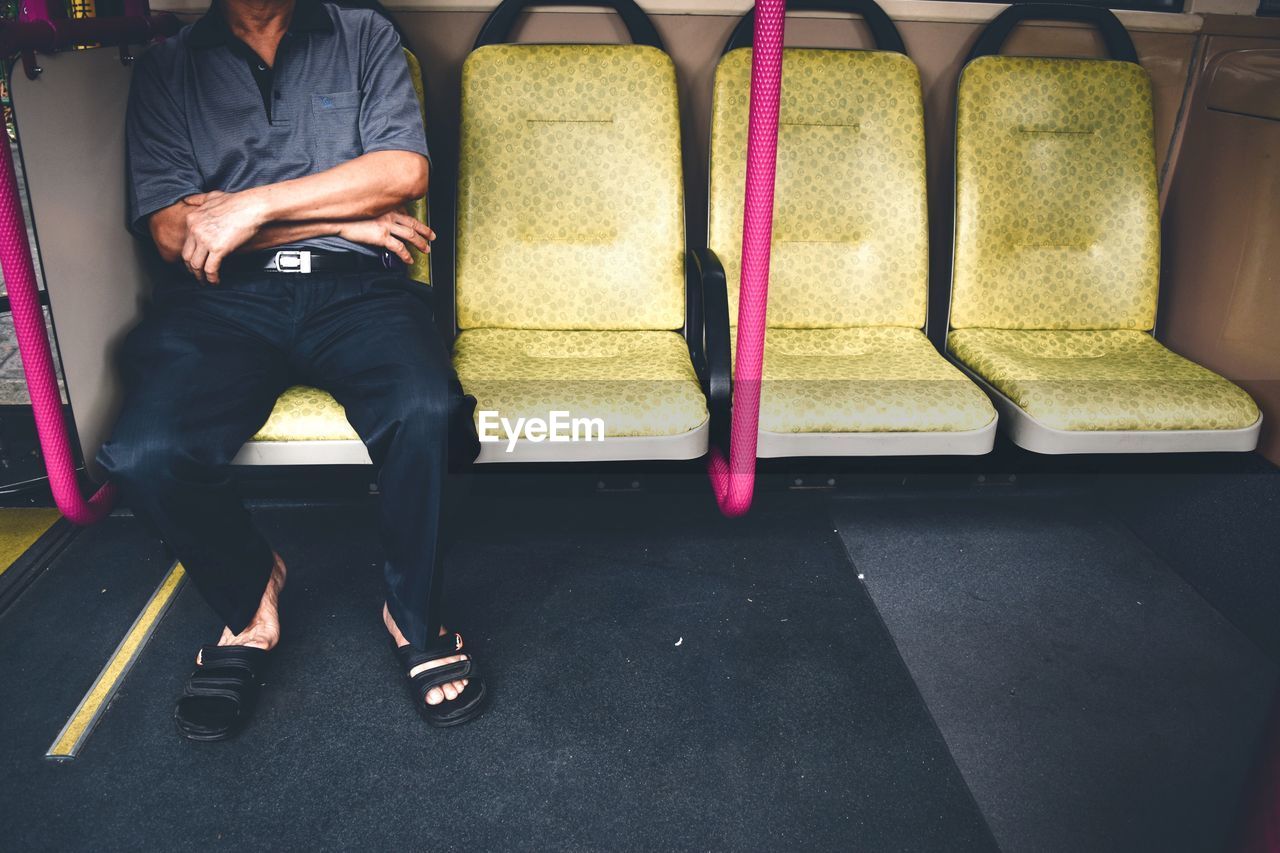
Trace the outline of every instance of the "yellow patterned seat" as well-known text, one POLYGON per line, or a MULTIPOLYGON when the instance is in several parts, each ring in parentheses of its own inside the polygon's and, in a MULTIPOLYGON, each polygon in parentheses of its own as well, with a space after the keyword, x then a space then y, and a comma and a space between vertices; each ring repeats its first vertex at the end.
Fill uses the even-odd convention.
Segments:
MULTIPOLYGON (((784 53, 774 226, 761 412, 761 455, 900 453, 983 453, 991 448, 995 415, 987 396, 935 350, 923 333, 928 297, 928 242, 923 110, 919 73, 913 62, 902 53, 788 48, 784 53), (913 445, 902 440, 923 433, 968 435, 913 445), (866 440, 873 434, 885 443, 880 448, 866 440)), ((751 49, 730 50, 721 60, 715 78, 711 148, 709 245, 725 265, 731 319, 737 322, 751 49)))
MULTIPOLYGON (((299 442, 339 442, 347 445, 338 461, 347 462, 368 461, 358 435, 348 422, 343 408, 327 392, 307 386, 294 386, 281 395, 264 425, 250 440, 251 446, 241 453, 237 461, 250 464, 279 461, 283 464, 296 461, 314 462, 327 454, 298 453, 299 447, 285 449, 287 457, 273 458, 267 444, 291 444, 299 442)), ((405 49, 405 55, 413 85, 425 117, 425 95, 420 64, 412 53, 405 49)), ((430 284, 430 257, 413 249, 414 263, 408 272, 411 277, 424 284, 430 284)), ((427 221, 427 204, 425 198, 414 201, 410 211, 420 220, 427 221)))
POLYGON ((508 418, 546 418, 552 410, 567 411, 571 417, 599 417, 604 422, 607 436, 626 437, 682 435, 696 429, 707 420, 707 408, 690 360, 685 339, 675 332, 655 331, 632 332, 477 329, 462 332, 455 344, 455 366, 468 392, 477 397, 477 409, 495 411, 508 418))
POLYGON ((986 396, 955 367, 942 358, 920 330, 888 326, 829 329, 767 329, 760 420, 761 431, 777 433, 854 433, 945 432, 981 430, 992 422, 993 410, 986 396))
MULTIPOLYGON (((472 51, 463 67, 457 234, 455 367, 465 390, 478 398, 477 421, 488 411, 513 422, 518 417, 548 418, 552 410, 604 421, 606 441, 631 443, 621 458, 689 458, 705 453, 707 410, 681 330, 685 320, 683 193, 676 80, 673 63, 663 51, 643 45, 549 45, 491 44, 472 51), (645 440, 684 436, 691 441, 643 444, 645 440)), ((612 458, 583 448, 563 446, 561 459, 612 458)), ((482 450, 481 461, 502 458, 482 450)))
POLYGON ((359 440, 359 436, 347 421, 343 407, 327 392, 309 386, 294 386, 285 391, 277 401, 267 421, 251 440, 260 442, 267 441, 282 442, 359 440))
POLYGON ((1015 441, 1040 452, 1111 452, 1252 449, 1261 417, 1249 395, 1229 382, 1169 351, 1153 339, 1159 274, 1159 220, 1150 80, 1135 62, 982 55, 965 66, 958 88, 956 168, 956 231, 948 347, 953 356, 995 391, 1015 441), (1146 442, 1114 437, 1118 432, 1143 432, 1146 442), (1153 434, 1179 431, 1181 439, 1153 434))
POLYGON ((1039 422, 1057 430, 1234 430, 1252 426, 1260 414, 1253 400, 1239 387, 1161 346, 1146 332, 1127 330, 1017 330, 965 329, 952 332, 949 345, 957 357, 1039 422))

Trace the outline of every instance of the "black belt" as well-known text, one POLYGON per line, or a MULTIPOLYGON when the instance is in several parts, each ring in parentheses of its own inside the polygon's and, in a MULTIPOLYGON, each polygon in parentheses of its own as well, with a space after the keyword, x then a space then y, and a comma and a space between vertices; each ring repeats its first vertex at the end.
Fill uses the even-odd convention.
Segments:
POLYGON ((262 273, 295 274, 324 273, 339 273, 369 271, 403 270, 405 265, 399 258, 386 251, 376 256, 351 251, 289 250, 266 250, 235 255, 225 259, 221 265, 222 271, 228 274, 262 273))

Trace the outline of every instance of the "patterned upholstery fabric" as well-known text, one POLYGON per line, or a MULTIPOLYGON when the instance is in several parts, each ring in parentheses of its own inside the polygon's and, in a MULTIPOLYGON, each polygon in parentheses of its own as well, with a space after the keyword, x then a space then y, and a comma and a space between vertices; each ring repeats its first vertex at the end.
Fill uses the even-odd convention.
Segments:
POLYGON ((553 331, 482 329, 463 331, 456 340, 454 365, 466 390, 478 398, 477 413, 490 409, 513 421, 519 417, 548 419, 552 410, 567 411, 570 417, 603 418, 606 437, 679 435, 697 429, 709 415, 682 336, 670 331, 553 331))
POLYGON ((1228 381, 1164 348, 1152 337, 1159 275, 1159 224, 1150 81, 1145 71, 1133 63, 1093 60, 987 56, 970 63, 962 73, 958 94, 956 165, 956 235, 949 349, 955 356, 1045 427, 1070 431, 1207 430, 1247 428, 1256 422, 1260 413, 1248 394, 1228 381))
POLYGON ((760 423, 761 430, 780 433, 889 432, 941 432, 977 430, 986 426, 997 416, 987 396, 955 367, 946 361, 918 328, 866 327, 838 329, 767 329, 760 423))
POLYGON ((977 59, 964 69, 958 89, 956 167, 956 227, 951 326, 1030 329, 1150 329, 1154 326, 1159 269, 1159 224, 1150 81, 1137 64, 1111 61, 990 56, 977 59))
MULTIPOLYGON (((784 56, 774 228, 760 428, 775 433, 953 432, 983 429, 996 417, 988 397, 937 352, 922 333, 927 307, 928 257, 925 156, 921 86, 917 67, 902 54, 873 51, 786 49, 784 56)), ((709 242, 724 264, 729 285, 731 321, 737 320, 751 51, 742 48, 725 55, 717 69, 714 90, 711 159, 709 242)))
POLYGON ((680 134, 675 71, 669 56, 655 48, 631 45, 490 45, 472 52, 463 65, 457 236, 457 316, 459 327, 606 330, 675 330, 684 323, 684 232, 680 134))
POLYGON ((1247 428, 1257 421, 1260 411, 1247 393, 1228 381, 1166 349, 1145 332, 1129 330, 1079 331, 1048 331, 966 329, 950 332, 949 350, 1038 421, 1058 430, 1206 430, 1247 428))
MULTIPOLYGON (((405 48, 404 53, 409 69, 411 79, 426 122, 426 110, 425 95, 421 67, 416 57, 405 48)), ((414 258, 414 263, 409 271, 410 277, 424 284, 430 284, 430 260, 428 255, 419 252, 411 247, 410 251, 414 258)), ((428 223, 428 210, 426 197, 413 201, 409 212, 420 221, 428 223)))
POLYGON ((294 386, 281 395, 267 421, 252 440, 257 441, 276 441, 359 440, 359 436, 347 421, 343 407, 328 393, 315 388, 304 386, 294 386))
MULTIPOLYGON (((790 49, 785 50, 769 298, 769 325, 781 328, 823 328, 873 325, 924 326, 927 299, 928 259, 923 112, 919 74, 913 62, 903 54, 873 51, 790 49)), ((751 50, 743 47, 721 59, 715 76, 711 144, 709 244, 723 262, 729 284, 731 321, 736 324, 746 159, 751 50)))
MULTIPOLYGON (((359 436, 347 421, 343 407, 327 392, 307 386, 294 386, 281 395, 267 421, 250 441, 280 441, 359 440, 359 436)), ((415 56, 409 50, 404 50, 412 81, 425 117, 425 97, 420 66, 415 56)), ((411 249, 416 261, 408 272, 412 278, 425 284, 430 284, 430 270, 429 257, 411 249)), ((421 221, 427 222, 427 200, 416 199, 409 211, 421 221)))

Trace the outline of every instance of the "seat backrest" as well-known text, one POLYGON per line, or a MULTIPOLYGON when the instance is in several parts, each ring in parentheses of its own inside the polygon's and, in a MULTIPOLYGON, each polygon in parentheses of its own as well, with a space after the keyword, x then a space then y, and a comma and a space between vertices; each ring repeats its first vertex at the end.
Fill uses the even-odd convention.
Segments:
MULTIPOLYGON (((419 102, 425 124, 427 120, 425 90, 421 67, 417 57, 406 47, 404 53, 409 69, 410 76, 419 102)), ((430 255, 417 252, 413 250, 414 262, 409 271, 410 277, 424 284, 431 284, 430 255)), ((414 200, 410 207, 409 213, 423 223, 429 223, 427 197, 414 200)))
MULTIPOLYGON (((769 295, 768 325, 783 328, 830 328, 883 325, 923 328, 926 319, 928 276, 927 204, 922 95, 918 68, 905 54, 895 52, 788 48, 784 51, 769 295)), ((738 48, 725 53, 716 70, 712 114, 708 242, 725 267, 732 324, 737 321, 752 49, 738 48)))
POLYGON ((684 216, 676 76, 672 61, 661 49, 640 45, 568 45, 490 44, 473 50, 463 65, 457 217, 456 304, 458 328, 675 330, 684 324, 684 216))
POLYGON ((950 326, 1022 329, 1153 329, 1159 274, 1159 218, 1150 81, 1144 69, 1133 61, 1044 58, 987 55, 972 60, 961 73, 957 98, 955 231, 950 326))

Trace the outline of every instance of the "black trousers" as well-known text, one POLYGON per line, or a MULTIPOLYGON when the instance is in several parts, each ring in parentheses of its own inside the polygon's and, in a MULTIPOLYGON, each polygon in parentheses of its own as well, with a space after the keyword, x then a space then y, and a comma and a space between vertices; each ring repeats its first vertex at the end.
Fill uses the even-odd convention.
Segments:
POLYGON ((393 617, 411 643, 422 648, 440 629, 442 507, 450 459, 471 461, 479 450, 471 420, 475 399, 464 396, 432 318, 429 290, 395 271, 305 275, 262 273, 230 278, 212 287, 185 278, 161 285, 143 322, 125 339, 121 366, 125 390, 123 410, 112 436, 97 456, 135 512, 151 524, 179 558, 199 590, 234 633, 242 631, 255 614, 273 565, 273 554, 238 497, 230 462, 240 448, 265 422, 279 394, 294 383, 327 389, 341 403, 378 469, 387 600, 393 617))

